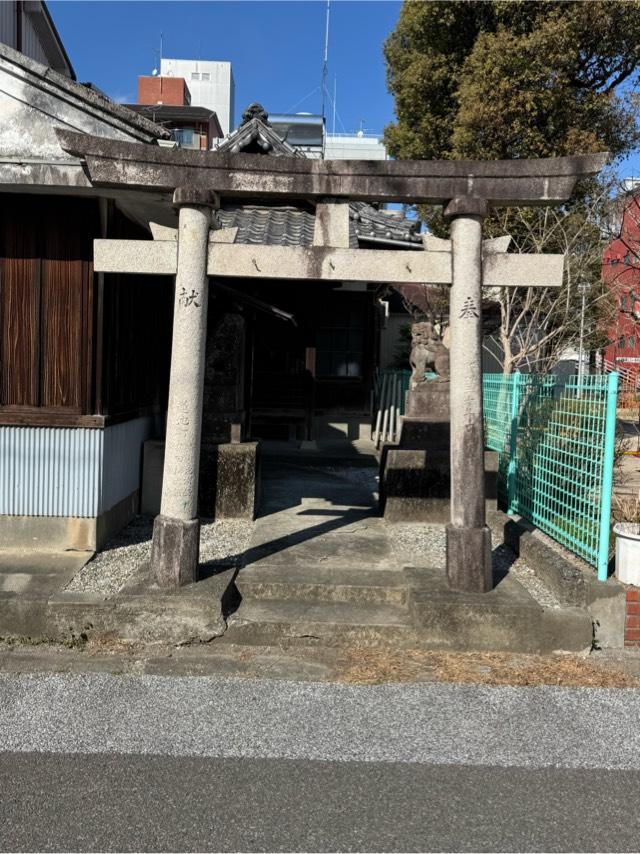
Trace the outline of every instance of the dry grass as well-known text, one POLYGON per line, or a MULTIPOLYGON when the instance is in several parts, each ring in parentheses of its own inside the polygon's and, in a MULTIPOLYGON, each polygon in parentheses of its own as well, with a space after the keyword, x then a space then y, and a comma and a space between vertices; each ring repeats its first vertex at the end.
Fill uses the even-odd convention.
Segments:
POLYGON ((395 682, 426 681, 524 686, 531 685, 557 685, 567 687, 592 687, 615 688, 640 687, 640 679, 619 670, 608 669, 592 658, 575 655, 562 655, 546 656, 500 653, 455 653, 424 651, 415 649, 391 650, 376 648, 352 647, 345 651, 333 676, 338 681, 355 684, 375 684, 395 682))

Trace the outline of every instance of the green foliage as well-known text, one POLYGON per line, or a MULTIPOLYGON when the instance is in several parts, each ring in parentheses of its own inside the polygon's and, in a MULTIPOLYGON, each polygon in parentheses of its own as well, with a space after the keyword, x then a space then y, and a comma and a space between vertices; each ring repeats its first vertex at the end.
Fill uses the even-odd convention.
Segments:
MULTIPOLYGON (((388 86, 394 97, 397 120, 385 129, 385 141, 392 155, 400 159, 503 159, 558 156, 607 150, 616 158, 621 158, 640 142, 638 123, 640 101, 631 94, 640 66, 640 0, 591 0, 587 2, 544 0, 420 2, 405 0, 396 28, 384 44, 388 86)), ((511 208, 494 211, 484 222, 485 237, 511 233, 515 252, 565 252, 568 261, 564 289, 554 294, 513 289, 496 297, 501 309, 500 343, 505 355, 503 370, 510 372, 524 356, 541 370, 540 358, 552 359, 578 335, 581 303, 576 284, 587 281, 592 286, 587 309, 586 335, 591 347, 601 346, 613 307, 601 280, 601 253, 610 237, 612 187, 610 178, 580 183, 570 203, 550 213, 544 209, 511 208)), ((419 211, 432 233, 444 237, 449 233, 440 208, 426 207, 419 211)))
POLYGON ((619 85, 633 77, 640 62, 640 3, 596 0, 589 2, 468 2, 464 0, 421 2, 405 0, 395 32, 388 37, 384 48, 389 88, 395 99, 397 121, 386 128, 385 141, 392 155, 399 158, 502 158, 554 156, 609 150, 615 158, 631 150, 639 138, 636 120, 638 105, 617 95, 619 85))

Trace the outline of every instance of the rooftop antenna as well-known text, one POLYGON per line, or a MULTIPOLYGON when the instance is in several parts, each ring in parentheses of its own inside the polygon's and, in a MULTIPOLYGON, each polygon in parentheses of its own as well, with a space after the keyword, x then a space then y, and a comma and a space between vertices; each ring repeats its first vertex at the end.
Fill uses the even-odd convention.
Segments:
POLYGON ((334 80, 333 103, 333 109, 332 128, 332 132, 334 136, 336 132, 336 112, 337 106, 336 108, 337 86, 337 77, 338 76, 334 75, 334 80))
POLYGON ((155 50, 154 53, 158 54, 158 65, 153 70, 151 75, 156 76, 161 72, 161 66, 163 51, 163 34, 161 31, 160 36, 160 46, 159 51, 155 50))
POLYGON ((324 121, 325 116, 325 108, 326 82, 328 70, 328 58, 329 36, 330 12, 330 0, 327 0, 326 9, 325 36, 324 50, 321 80, 321 114, 324 121))

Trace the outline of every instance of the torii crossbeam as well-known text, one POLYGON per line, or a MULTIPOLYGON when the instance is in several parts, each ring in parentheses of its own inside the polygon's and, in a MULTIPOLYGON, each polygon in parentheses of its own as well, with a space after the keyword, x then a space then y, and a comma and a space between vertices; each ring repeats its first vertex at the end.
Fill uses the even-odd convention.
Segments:
POLYGON ((596 174, 606 162, 607 154, 538 160, 492 161, 321 161, 296 158, 172 150, 57 131, 63 149, 83 159, 86 175, 95 186, 174 192, 174 205, 179 208, 179 231, 155 229, 155 241, 95 241, 95 269, 103 272, 162 273, 176 276, 170 388, 161 512, 154 524, 152 563, 159 584, 176 585, 196 580, 199 534, 197 503, 208 287, 208 276, 451 284, 450 324, 451 400, 451 521, 447 528, 447 575, 451 588, 482 593, 492 587, 491 540, 485 517, 481 347, 481 286, 558 287, 562 282, 563 257, 550 255, 511 255, 498 251, 482 253, 482 221, 492 206, 557 204, 569 199, 577 178, 596 174), (348 205, 339 200, 426 202, 440 204, 451 223, 451 246, 427 246, 423 252, 404 250, 382 251, 348 248, 348 205), (314 246, 307 248, 235 245, 231 233, 211 232, 211 210, 219 201, 219 195, 257 200, 311 199, 317 202, 314 246))

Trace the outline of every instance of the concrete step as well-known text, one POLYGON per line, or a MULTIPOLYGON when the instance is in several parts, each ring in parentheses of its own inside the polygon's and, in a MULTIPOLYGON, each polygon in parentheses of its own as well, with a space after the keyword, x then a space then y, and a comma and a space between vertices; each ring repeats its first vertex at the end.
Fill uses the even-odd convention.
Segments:
POLYGON ((371 417, 366 414, 343 415, 334 414, 314 417, 314 433, 317 439, 325 440, 338 439, 348 439, 352 441, 363 440, 371 440, 371 417))
POLYGON ((380 604, 356 604, 348 602, 329 602, 303 603, 295 601, 269 600, 250 600, 242 602, 237 612, 229 618, 227 631, 220 642, 253 645, 264 645, 277 644, 283 640, 307 644, 318 641, 327 646, 336 646, 354 644, 393 644, 403 646, 415 644, 415 634, 406 609, 396 605, 380 604))
POLYGON ((246 567, 237 575, 236 584, 244 600, 272 600, 310 602, 348 602, 364 604, 378 604, 405 605, 407 600, 407 583, 401 571, 342 567, 260 565, 246 567))

